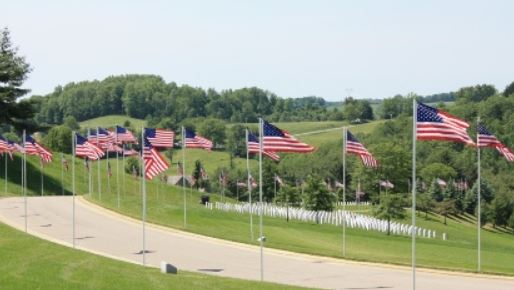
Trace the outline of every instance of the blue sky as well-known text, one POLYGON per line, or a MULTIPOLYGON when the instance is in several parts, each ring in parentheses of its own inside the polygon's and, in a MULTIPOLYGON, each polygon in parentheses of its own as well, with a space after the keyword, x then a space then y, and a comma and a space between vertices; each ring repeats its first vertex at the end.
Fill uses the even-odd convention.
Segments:
POLYGON ((1 4, 0 26, 9 26, 14 42, 34 68, 25 85, 36 94, 50 93, 55 86, 74 81, 102 79, 110 75, 133 73, 162 75, 166 81, 218 89, 258 86, 284 97, 321 96, 331 101, 340 100, 351 87, 351 94, 360 98, 379 98, 412 92, 423 95, 454 90, 463 86, 485 83, 493 84, 500 90, 514 80, 514 1, 245 1, 27 1, 19 0, 1 4))

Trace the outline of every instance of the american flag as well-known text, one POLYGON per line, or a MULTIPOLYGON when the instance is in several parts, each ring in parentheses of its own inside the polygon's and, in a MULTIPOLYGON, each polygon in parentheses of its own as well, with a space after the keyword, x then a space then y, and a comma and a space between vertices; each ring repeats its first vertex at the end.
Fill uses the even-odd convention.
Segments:
POLYGON ((18 152, 22 153, 25 151, 24 148, 17 143, 13 141, 7 139, 8 147, 7 151, 9 154, 11 160, 13 160, 13 153, 18 152))
POLYGON ((26 136, 25 139, 25 149, 27 154, 32 155, 38 155, 43 163, 48 163, 52 161, 53 157, 52 152, 39 144, 30 136, 26 136))
POLYGON ((236 187, 246 188, 247 186, 248 185, 244 182, 240 182, 239 179, 236 184, 238 186, 236 187))
POLYGON ((104 151, 111 150, 115 141, 115 137, 113 133, 105 129, 101 128, 97 128, 96 132, 94 133, 90 133, 87 138, 87 140, 91 143, 104 150, 104 151))
POLYGON ((201 136, 196 134, 194 130, 185 129, 185 147, 188 148, 202 148, 210 151, 211 150, 213 146, 213 142, 212 141, 201 136))
POLYGON ((487 130, 483 124, 478 124, 478 147, 494 147, 501 146, 502 144, 494 135, 487 130))
POLYGON ((149 128, 145 128, 145 135, 148 140, 153 147, 173 148, 173 145, 175 133, 174 132, 170 130, 158 129, 149 128))
POLYGON ((509 148, 505 146, 497 146, 496 148, 507 160, 511 162, 514 161, 514 152, 509 148))
POLYGON ((448 186, 447 185, 447 182, 442 179, 438 178, 436 178, 436 182, 439 186, 444 187, 448 186))
POLYGON ((388 180, 384 181, 380 181, 379 184, 382 187, 386 188, 390 188, 390 189, 394 188, 394 184, 393 184, 388 180))
POLYGON ((145 136, 143 142, 144 145, 143 150, 143 155, 145 170, 145 176, 147 179, 151 179, 156 176, 168 169, 169 165, 167 162, 152 145, 150 141, 145 136))
POLYGON ((120 143, 137 143, 137 140, 131 132, 125 128, 124 127, 116 126, 115 129, 115 137, 117 142, 120 143))
POLYGON ((423 140, 450 141, 459 142, 474 146, 475 144, 468 134, 467 131, 469 124, 463 120, 443 111, 426 105, 421 103, 417 103, 417 117, 416 128, 417 140, 423 140))
POLYGON ((271 124, 266 121, 263 121, 263 151, 280 152, 285 152, 308 153, 314 151, 315 149, 314 147, 305 143, 301 142, 287 132, 280 129, 271 124))
POLYGON ((94 144, 90 143, 87 139, 76 133, 76 145, 75 152, 76 156, 81 157, 85 157, 85 158, 93 160, 97 160, 104 156, 104 153, 101 148, 100 148, 94 144))
POLYGON ((8 144, 7 139, 6 139, 2 136, 0 134, 0 153, 3 152, 8 151, 8 146, 9 148, 8 144))
POLYGON ((378 167, 378 162, 373 156, 356 138, 350 131, 347 131, 346 146, 346 152, 352 154, 358 155, 361 159, 363 163, 366 167, 374 167, 372 168, 378 167))
MULTIPOLYGON (((247 149, 249 153, 259 153, 260 149, 259 142, 258 138, 253 134, 250 131, 248 134, 247 147, 247 149)), ((273 160, 275 161, 279 161, 280 157, 277 153, 265 150, 263 150, 263 155, 267 156, 273 160)))
POLYGON ((337 181, 335 181, 335 187, 339 188, 343 188, 345 186, 343 184, 337 181))
POLYGON ((123 151, 123 155, 126 156, 130 156, 139 155, 139 154, 136 150, 132 149, 124 149, 123 151))
POLYGON ((514 154, 511 149, 506 146, 502 143, 491 133, 486 129, 484 125, 480 124, 478 124, 478 147, 492 147, 497 149, 499 153, 500 153, 509 161, 514 161, 514 154))

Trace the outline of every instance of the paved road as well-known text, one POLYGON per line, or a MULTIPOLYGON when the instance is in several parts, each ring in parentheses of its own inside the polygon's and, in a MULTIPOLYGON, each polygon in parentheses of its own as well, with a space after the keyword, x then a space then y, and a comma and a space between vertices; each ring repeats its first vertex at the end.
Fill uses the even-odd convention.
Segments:
MULTIPOLYGON (((292 253, 269 249, 265 249, 265 280, 280 283, 321 288, 344 289, 411 289, 411 275, 410 268, 358 263, 292 253)), ((180 269, 224 276, 258 280, 260 276, 259 267, 259 248, 252 246, 219 240, 160 227, 147 225, 147 249, 152 252, 147 255, 147 262, 155 267, 162 261, 169 261, 180 269)), ((78 248, 115 258, 138 263, 142 263, 142 228, 141 223, 103 209, 76 198, 76 244, 78 248)), ((72 197, 30 197, 28 201, 28 225, 29 233, 63 244, 72 245, 72 197)), ((417 275, 417 289, 465 289, 470 290, 479 289, 514 290, 514 278, 498 278, 418 270, 417 275)), ((0 198, 0 221, 24 230, 24 204, 22 198, 0 198)))

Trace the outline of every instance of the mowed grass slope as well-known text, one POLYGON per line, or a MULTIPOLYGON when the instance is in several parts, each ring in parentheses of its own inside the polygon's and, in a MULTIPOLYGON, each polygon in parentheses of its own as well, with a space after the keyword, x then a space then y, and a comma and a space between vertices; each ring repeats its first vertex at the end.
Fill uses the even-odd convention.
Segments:
MULTIPOLYGON (((151 222, 214 237, 246 243, 256 244, 257 227, 255 222, 253 239, 251 239, 249 224, 249 216, 208 210, 199 204, 201 193, 187 189, 188 223, 187 228, 183 228, 183 197, 181 188, 169 186, 155 180, 147 183, 148 193, 148 218, 151 222)), ((417 261, 420 266, 455 270, 474 271, 476 267, 476 229, 474 217, 467 216, 457 219, 450 219, 446 227, 442 222, 442 218, 437 215, 430 215, 428 220, 419 217, 417 224, 424 228, 436 230, 438 234, 438 239, 418 239, 417 261), (443 242, 440 238, 443 232, 448 233, 449 240, 443 242)), ((329 225, 320 225, 297 222, 287 222, 281 219, 265 218, 265 234, 268 239, 265 246, 305 253, 336 257, 341 257, 341 228, 329 225)), ((348 229, 347 246, 347 258, 358 260, 408 265, 410 261, 410 238, 402 236, 387 236, 383 233, 369 232, 362 230, 348 229)), ((128 174, 119 173, 121 203, 119 209, 117 204, 116 175, 116 160, 110 160, 113 170, 113 174, 108 183, 106 160, 100 161, 102 193, 98 192, 97 173, 97 163, 92 163, 93 193, 85 197, 105 207, 136 218, 141 218, 141 200, 139 180, 128 174)), ((514 275, 514 234, 490 229, 482 231, 483 267, 484 272, 514 275)), ((45 193, 61 194, 61 182, 60 159, 56 153, 56 160, 45 168, 45 193)), ((228 154, 221 152, 209 152, 202 150, 188 149, 186 153, 188 157, 188 169, 190 173, 195 155, 208 166, 217 167, 222 156, 227 156, 222 162, 229 162, 228 154), (204 162, 209 156, 213 159, 209 162, 204 162)), ((34 157, 29 157, 29 194, 40 194, 39 161, 34 157)), ((19 157, 14 162, 8 161, 10 165, 8 191, 14 194, 19 194, 19 157)), ((81 160, 75 162, 77 170, 77 190, 81 195, 88 192, 86 171, 81 160)), ((71 193, 71 172, 66 172, 64 182, 66 195, 71 193)), ((211 194, 211 201, 219 200, 219 194, 211 194)), ((180 160, 181 152, 176 152, 173 159, 180 160)), ((4 177, 3 166, 0 166, 0 176, 4 177)), ((3 183, 0 183, 0 194, 3 194, 3 183)), ((410 223, 409 216, 403 222, 410 223)), ((235 162, 243 163, 243 159, 235 162)), ((176 172, 176 168, 171 169, 176 172)))
POLYGON ((300 289, 300 288, 270 283, 265 283, 220 277, 184 271, 179 271, 178 275, 162 274, 156 268, 146 268, 139 265, 114 260, 66 247, 42 240, 19 231, 0 223, 0 274, 0 289, 7 289, 124 289, 257 289, 300 289))
POLYGON ((146 124, 146 120, 138 119, 123 115, 107 115, 109 116, 104 116, 87 120, 80 122, 81 128, 94 128, 98 127, 111 128, 117 125, 122 126, 128 120, 131 124, 132 127, 136 128, 140 128, 146 124))

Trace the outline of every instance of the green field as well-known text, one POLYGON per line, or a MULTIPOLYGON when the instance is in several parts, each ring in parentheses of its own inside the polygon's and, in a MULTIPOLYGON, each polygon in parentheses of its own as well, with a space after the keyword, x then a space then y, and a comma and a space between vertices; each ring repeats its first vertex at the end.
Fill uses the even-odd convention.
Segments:
POLYGON ((42 240, 19 231, 0 223, 0 273, 0 289, 124 289, 256 289, 301 289, 295 287, 220 277, 184 271, 179 271, 178 275, 162 274, 155 268, 144 268, 139 265, 114 260, 66 247, 42 240))
POLYGON ((121 115, 108 115, 110 116, 105 116, 87 120, 80 122, 81 128, 94 128, 99 127, 110 128, 116 125, 123 126, 124 122, 128 120, 133 128, 141 128, 147 122, 144 120, 138 119, 127 116, 121 115))
MULTIPOLYGON (((182 192, 181 188, 169 186, 153 181, 148 183, 148 218, 151 222, 209 236, 246 243, 257 243, 250 238, 248 216, 207 210, 198 204, 200 193, 187 190, 188 212, 188 227, 183 229, 182 192)), ((449 219, 447 227, 442 222, 442 216, 430 215, 428 220, 419 217, 419 226, 437 231, 439 239, 418 239, 418 249, 417 254, 419 266, 454 270, 473 271, 476 267, 476 230, 474 217, 470 216, 449 219), (439 238, 444 231, 449 235, 449 241, 443 241, 439 238)), ((335 257, 341 257, 341 229, 335 226, 293 222, 272 218, 265 218, 265 233, 268 239, 266 245, 270 247, 305 253, 335 257)), ((382 233, 348 229, 347 259, 408 265, 410 261, 410 238, 402 236, 387 236, 382 233)), ((138 180, 127 174, 119 174, 125 177, 125 187, 120 187, 121 207, 117 208, 117 199, 115 183, 116 169, 115 160, 111 160, 114 173, 110 180, 110 188, 107 187, 106 161, 101 161, 102 192, 101 197, 97 189, 97 163, 92 166, 94 179, 92 195, 85 197, 101 205, 136 218, 140 217, 141 206, 138 180)), ((486 228, 482 233, 483 264, 482 269, 486 272, 514 275, 514 235, 505 231, 486 228)), ((61 175, 59 158, 45 168, 45 193, 61 194, 61 175)), ((222 162, 229 162, 227 153, 188 149, 187 154, 190 163, 196 157, 202 160, 212 158, 212 162, 206 162, 206 167, 217 167, 223 155, 227 157, 222 162)), ((28 171, 29 181, 29 194, 40 194, 39 161, 34 157, 29 157, 28 171)), ((19 194, 19 158, 10 163, 8 191, 14 194, 19 194)), ((88 192, 83 163, 79 159, 76 163, 77 169, 77 191, 82 194, 88 192)), ((71 186, 69 171, 65 176, 65 193, 69 195, 71 186)), ((218 194, 212 194, 211 200, 218 201, 218 194)), ((3 166, 0 166, 0 176, 3 176, 3 166)), ((408 215, 403 223, 411 222, 408 215)), ((3 183, 0 183, 0 192, 3 192, 3 183)), ((177 151, 174 160, 181 155, 177 151)))

